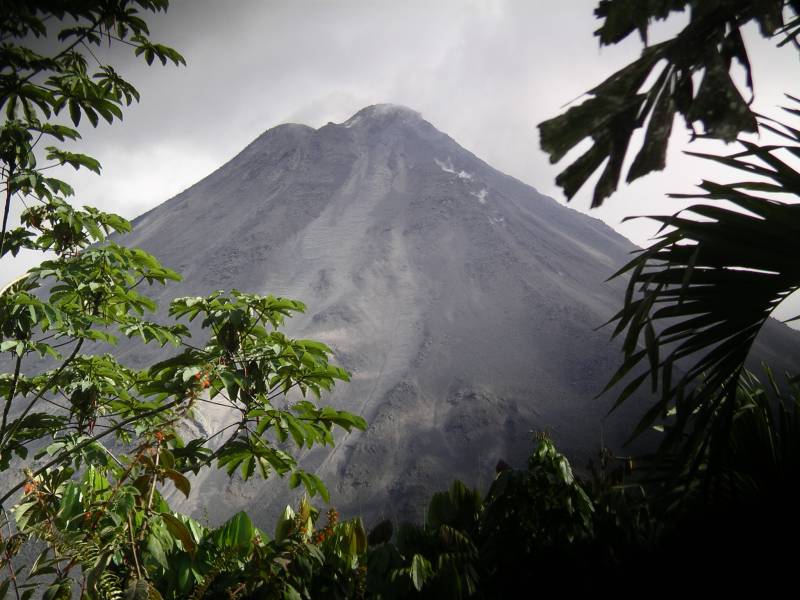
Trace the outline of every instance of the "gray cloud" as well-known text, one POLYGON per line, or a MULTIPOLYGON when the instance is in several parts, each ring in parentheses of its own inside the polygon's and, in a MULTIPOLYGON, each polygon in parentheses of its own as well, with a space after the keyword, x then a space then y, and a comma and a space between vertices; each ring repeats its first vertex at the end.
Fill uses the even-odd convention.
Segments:
MULTIPOLYGON (((577 0, 556 4, 523 0, 367 2, 353 0, 292 2, 245 0, 221 2, 210 0, 173 0, 168 15, 150 19, 153 38, 176 47, 187 57, 187 68, 148 67, 122 49, 113 51, 113 60, 142 92, 142 103, 128 110, 123 124, 86 131, 81 150, 96 155, 104 164, 104 177, 72 176, 82 200, 132 217, 159 203, 211 172, 263 131, 281 122, 294 121, 316 126, 342 121, 367 104, 386 101, 408 105, 490 164, 563 201, 553 182, 558 171, 538 148, 537 123, 560 112, 565 104, 637 56, 641 45, 633 38, 613 47, 600 49, 593 32, 599 24, 593 17, 594 0, 577 0)), ((673 212, 682 206, 663 197, 666 191, 689 191, 701 178, 729 178, 723 169, 680 155, 686 147, 686 133, 676 132, 666 174, 655 174, 622 190, 600 210, 590 212, 641 245, 656 231, 650 222, 619 223, 628 215, 673 212)), ((798 66, 797 54, 790 47, 778 52, 754 31, 747 38, 756 72, 757 106, 768 113, 781 103, 783 89, 798 66)), ((571 204, 575 209, 588 210, 589 186, 571 204)), ((677 26, 675 22, 656 27, 655 37, 669 35, 677 26)))

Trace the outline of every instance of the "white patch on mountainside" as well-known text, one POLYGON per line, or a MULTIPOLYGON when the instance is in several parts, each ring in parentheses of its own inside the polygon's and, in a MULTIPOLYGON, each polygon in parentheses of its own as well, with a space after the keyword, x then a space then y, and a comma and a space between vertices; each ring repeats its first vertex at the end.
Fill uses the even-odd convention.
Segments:
POLYGON ((461 179, 468 180, 473 180, 473 175, 464 170, 455 170, 450 159, 445 162, 438 159, 434 159, 435 164, 443 171, 450 174, 454 174, 461 179))
POLYGON ((486 199, 488 194, 488 191, 484 188, 477 192, 469 192, 478 199, 479 203, 484 204, 486 203, 486 199))

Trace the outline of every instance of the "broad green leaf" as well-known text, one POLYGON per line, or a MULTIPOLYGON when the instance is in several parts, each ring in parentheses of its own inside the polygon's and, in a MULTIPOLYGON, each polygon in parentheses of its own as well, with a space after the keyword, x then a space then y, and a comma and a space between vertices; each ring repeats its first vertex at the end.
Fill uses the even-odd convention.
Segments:
POLYGON ((184 549, 188 552, 193 554, 196 549, 196 543, 191 533, 184 523, 177 517, 169 513, 160 513, 160 514, 165 526, 171 534, 175 536, 182 544, 184 549))
POLYGON ((151 533, 147 538, 146 547, 148 555, 160 566, 165 570, 169 569, 169 564, 163 547, 161 542, 156 535, 151 533))
POLYGON ((184 494, 188 499, 191 489, 191 484, 187 478, 179 472, 172 469, 166 469, 164 472, 164 476, 173 482, 176 488, 184 494))
POLYGON ((213 532, 213 538, 220 549, 228 549, 240 552, 250 547, 255 532, 255 528, 246 513, 242 512, 238 512, 232 517, 217 529, 213 532))

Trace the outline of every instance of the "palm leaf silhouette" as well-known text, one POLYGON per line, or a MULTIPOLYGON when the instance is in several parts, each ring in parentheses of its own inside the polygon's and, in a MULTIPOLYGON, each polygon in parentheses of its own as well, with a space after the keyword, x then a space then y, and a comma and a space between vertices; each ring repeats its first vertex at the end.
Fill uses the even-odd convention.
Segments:
MULTIPOLYGON (((616 324, 613 336, 624 335, 624 361, 604 391, 637 372, 619 395, 615 408, 649 378, 654 392, 658 392, 658 400, 642 418, 632 437, 638 435, 657 421, 670 417, 661 452, 674 451, 698 457, 713 434, 731 429, 737 385, 752 346, 762 326, 778 304, 800 286, 800 204, 792 204, 800 198, 800 172, 788 161, 800 159, 800 130, 760 116, 760 125, 780 137, 781 144, 762 145, 740 140, 741 150, 725 156, 697 153, 688 153, 700 158, 721 163, 749 175, 743 182, 725 184, 703 181, 698 195, 670 194, 674 197, 703 200, 674 215, 650 217, 664 224, 655 244, 641 252, 613 276, 630 275, 624 307, 609 321, 616 324), (675 368, 679 363, 686 369, 680 371, 675 368)), ((798 108, 784 109, 795 116, 800 116, 798 108)), ((800 107, 800 100, 789 95, 791 101, 800 107)))

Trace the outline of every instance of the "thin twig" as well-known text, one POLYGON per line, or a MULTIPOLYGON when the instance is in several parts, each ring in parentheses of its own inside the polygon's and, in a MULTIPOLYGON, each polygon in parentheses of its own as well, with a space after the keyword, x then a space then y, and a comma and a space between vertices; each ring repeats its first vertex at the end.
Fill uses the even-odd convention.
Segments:
POLYGON ((10 210, 11 198, 12 194, 11 189, 11 178, 13 175, 14 167, 13 163, 9 165, 6 189, 5 192, 5 199, 2 226, 2 231, 0 234, 0 257, 3 257, 5 246, 5 239, 7 228, 8 218, 10 210))
POLYGON ((18 418, 14 424, 0 441, 0 448, 4 448, 16 432, 25 416, 28 414, 35 404, 50 388, 63 371, 74 359, 77 355, 85 339, 81 338, 71 354, 49 379, 38 394, 34 397, 18 418))
MULTIPOLYGON (((140 419, 144 419, 164 412, 176 406, 182 402, 184 398, 179 398, 162 406, 134 416, 124 421, 123 421, 103 432, 85 440, 69 450, 63 452, 53 459, 32 473, 31 477, 35 477, 42 474, 52 467, 63 462, 70 456, 113 432, 123 428, 127 425, 140 419)), ((0 509, 10 497, 24 486, 28 479, 28 478, 17 484, 0 498, 0 509)))
POLYGON ((147 507, 148 513, 152 508, 152 504, 154 496, 155 488, 157 483, 158 477, 157 471, 158 471, 160 456, 160 442, 156 446, 156 453, 154 467, 154 471, 150 489, 147 507))
POLYGON ((135 538, 134 537, 134 529, 130 513, 129 513, 127 518, 128 520, 129 529, 131 541, 131 545, 134 562, 137 574, 137 578, 141 579, 142 575, 137 555, 135 538))
POLYGON ((2 425, 0 425, 0 438, 1 440, 4 436, 6 428, 8 415, 10 410, 13 398, 16 392, 16 388, 19 380, 22 358, 21 354, 16 360, 14 373, 11 385, 8 394, 2 417, 2 425))
MULTIPOLYGON (((6 561, 10 574, 10 578, 15 594, 16 599, 20 600, 20 596, 17 583, 15 570, 13 566, 12 556, 10 552, 10 548, 6 545, 5 550, 5 555, 6 561)), ((11 536, 10 520, 8 517, 4 508, 0 506, 4 516, 5 522, 9 530, 9 540, 11 536)), ((2 531, 0 531, 0 542, 3 541, 2 531)))

